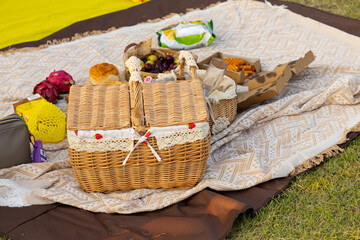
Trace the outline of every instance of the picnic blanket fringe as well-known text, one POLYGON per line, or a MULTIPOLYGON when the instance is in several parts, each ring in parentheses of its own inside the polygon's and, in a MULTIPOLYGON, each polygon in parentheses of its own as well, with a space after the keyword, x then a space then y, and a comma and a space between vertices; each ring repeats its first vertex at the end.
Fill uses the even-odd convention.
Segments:
MULTIPOLYGON (((69 42, 84 38, 85 37, 107 33, 113 31, 117 29, 116 27, 112 27, 106 30, 97 30, 89 31, 82 33, 77 33, 73 36, 68 38, 58 39, 49 40, 44 44, 42 44, 37 47, 12 48, 10 47, 9 49, 0 51, 0 55, 1 54, 6 57, 8 53, 9 54, 14 54, 17 52, 28 52, 35 51, 37 50, 46 48, 53 45, 57 45, 62 43, 69 42)), ((171 13, 161 18, 151 19, 150 19, 145 22, 151 23, 159 22, 166 19, 170 18, 176 15, 178 15, 182 16, 188 13, 196 10, 200 10, 200 8, 187 8, 185 12, 186 13, 171 13)), ((221 3, 219 0, 217 3, 210 4, 210 5, 204 8, 201 8, 204 10, 215 6, 221 3)), ((140 24, 145 23, 141 22, 140 24)))
POLYGON ((84 38, 85 37, 103 34, 117 29, 114 27, 112 27, 106 30, 98 30, 88 31, 81 34, 77 33, 73 36, 68 38, 58 39, 49 40, 44 44, 40 45, 37 47, 33 47, 15 48, 11 48, 7 50, 0 51, 1 54, 6 57, 8 53, 9 54, 14 54, 17 52, 23 53, 24 52, 28 52, 35 51, 37 50, 46 48, 52 45, 57 45, 62 43, 69 42, 84 38))
POLYGON ((307 170, 312 168, 320 164, 325 160, 330 157, 335 156, 340 153, 343 152, 343 149, 336 145, 322 152, 314 157, 307 160, 301 164, 296 167, 295 168, 289 175, 291 176, 295 176, 300 174, 306 171, 307 170))
POLYGON ((347 134, 351 132, 360 132, 360 124, 357 124, 348 130, 343 136, 339 143, 322 152, 314 157, 307 160, 303 163, 297 166, 293 171, 289 173, 289 176, 295 176, 300 174, 311 168, 312 168, 320 164, 325 160, 328 158, 335 156, 340 153, 344 151, 344 149, 338 146, 340 144, 342 144, 348 141, 347 134))

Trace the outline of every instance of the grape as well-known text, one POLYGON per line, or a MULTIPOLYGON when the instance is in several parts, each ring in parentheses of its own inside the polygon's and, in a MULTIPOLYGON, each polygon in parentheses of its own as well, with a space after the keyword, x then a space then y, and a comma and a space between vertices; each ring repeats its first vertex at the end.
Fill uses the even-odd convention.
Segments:
POLYGON ((153 66, 156 64, 152 61, 148 60, 149 61, 145 62, 145 64, 148 63, 152 65, 153 66))
POLYGON ((146 63, 144 66, 145 71, 149 72, 150 71, 151 71, 153 67, 150 63, 146 63))
POLYGON ((164 57, 159 57, 158 61, 159 60, 162 64, 165 60, 164 57))
POLYGON ((170 70, 175 69, 177 66, 177 64, 173 62, 173 63, 170 64, 169 67, 170 70))
POLYGON ((161 65, 166 69, 170 68, 169 67, 169 63, 167 62, 165 62, 161 65))
POLYGON ((159 68, 154 68, 156 69, 160 72, 158 73, 162 73, 162 66, 157 67, 159 68))
POLYGON ((156 62, 158 58, 156 57, 158 56, 151 54, 153 55, 149 55, 147 58, 148 61, 156 62))
POLYGON ((174 57, 171 55, 167 55, 166 58, 166 62, 170 63, 169 64, 174 62, 174 57))
POLYGON ((162 66, 162 63, 159 59, 155 64, 155 68, 160 68, 158 67, 162 66))
POLYGON ((145 63, 141 60, 140 59, 141 70, 144 70, 144 67, 145 63))

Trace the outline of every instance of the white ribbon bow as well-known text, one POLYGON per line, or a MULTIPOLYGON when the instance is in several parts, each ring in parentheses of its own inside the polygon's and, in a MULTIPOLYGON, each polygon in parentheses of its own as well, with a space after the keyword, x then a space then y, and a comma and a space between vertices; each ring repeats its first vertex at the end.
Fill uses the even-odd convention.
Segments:
POLYGON ((127 156, 122 164, 125 165, 132 152, 133 152, 138 145, 144 142, 147 146, 148 145, 151 151, 159 162, 163 161, 161 159, 161 158, 155 150, 149 143, 146 139, 151 136, 152 132, 152 130, 150 129, 144 134, 146 135, 141 136, 136 132, 134 131, 139 138, 138 142, 136 143, 127 156))

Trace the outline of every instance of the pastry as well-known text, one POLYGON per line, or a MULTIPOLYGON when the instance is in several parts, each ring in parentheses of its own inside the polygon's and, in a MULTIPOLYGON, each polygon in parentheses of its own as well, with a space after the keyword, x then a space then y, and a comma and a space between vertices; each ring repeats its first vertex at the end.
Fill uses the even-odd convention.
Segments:
POLYGON ((109 84, 113 83, 117 83, 121 84, 122 82, 120 78, 119 72, 117 68, 112 64, 106 63, 101 63, 91 67, 89 71, 89 81, 87 81, 91 84, 105 84, 109 83, 109 84))

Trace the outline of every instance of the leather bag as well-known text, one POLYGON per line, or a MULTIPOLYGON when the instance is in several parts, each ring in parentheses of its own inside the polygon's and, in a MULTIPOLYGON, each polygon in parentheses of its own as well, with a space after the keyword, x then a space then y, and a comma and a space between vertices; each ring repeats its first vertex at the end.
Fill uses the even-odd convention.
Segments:
POLYGON ((0 168, 7 168, 21 164, 27 163, 31 163, 30 135, 28 128, 25 122, 16 114, 12 114, 0 120, 0 168))

